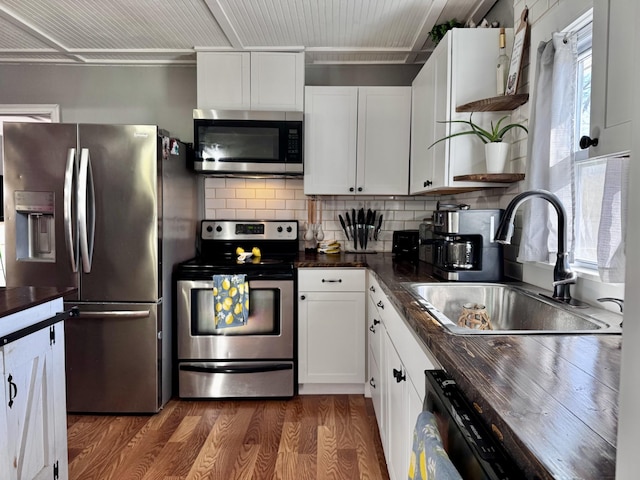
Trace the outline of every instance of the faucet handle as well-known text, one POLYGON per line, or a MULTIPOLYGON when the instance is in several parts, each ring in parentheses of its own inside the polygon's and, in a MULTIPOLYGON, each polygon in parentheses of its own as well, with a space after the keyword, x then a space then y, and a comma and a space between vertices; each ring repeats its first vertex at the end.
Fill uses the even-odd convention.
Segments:
POLYGON ((565 278, 553 281, 553 286, 566 285, 571 284, 575 284, 577 280, 577 276, 578 277, 576 272, 571 271, 569 276, 565 278))
POLYGON ((596 299, 600 302, 611 302, 616 303, 619 307, 621 312, 625 311, 624 310, 624 301, 625 300, 616 298, 610 297, 605 297, 596 299))

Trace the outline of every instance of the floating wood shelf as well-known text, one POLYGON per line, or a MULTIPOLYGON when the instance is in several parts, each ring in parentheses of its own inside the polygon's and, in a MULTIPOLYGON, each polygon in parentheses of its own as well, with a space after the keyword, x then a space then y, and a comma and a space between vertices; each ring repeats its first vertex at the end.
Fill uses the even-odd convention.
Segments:
POLYGON ((479 182, 502 183, 511 183, 519 181, 524 180, 526 174, 520 173, 506 173, 500 174, 484 173, 479 174, 473 174, 454 176, 454 181, 470 181, 479 182))
POLYGON ((478 112, 501 111, 511 111, 527 102, 529 98, 529 94, 517 94, 513 95, 506 95, 483 99, 460 105, 456 107, 456 112, 478 112))

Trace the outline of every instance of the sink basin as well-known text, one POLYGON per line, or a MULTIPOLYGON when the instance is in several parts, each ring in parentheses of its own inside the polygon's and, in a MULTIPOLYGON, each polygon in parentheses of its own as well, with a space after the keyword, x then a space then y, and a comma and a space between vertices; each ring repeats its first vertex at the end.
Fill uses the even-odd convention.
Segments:
POLYGON ((491 335, 500 334, 518 335, 529 334, 602 334, 621 333, 622 315, 600 308, 585 305, 580 308, 564 304, 543 296, 549 293, 536 287, 524 284, 460 283, 419 283, 411 282, 402 284, 414 297, 419 304, 424 308, 446 328, 455 334, 468 335, 487 334, 491 335), (492 327, 491 331, 458 326, 458 320, 463 310, 463 305, 470 303, 485 305, 492 327))

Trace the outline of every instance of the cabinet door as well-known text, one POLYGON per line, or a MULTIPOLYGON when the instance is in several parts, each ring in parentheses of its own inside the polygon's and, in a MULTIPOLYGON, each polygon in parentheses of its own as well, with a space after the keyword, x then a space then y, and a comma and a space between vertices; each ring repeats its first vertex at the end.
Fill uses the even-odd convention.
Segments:
POLYGON ((382 318, 378 312, 371 295, 368 295, 367 306, 367 334, 369 349, 380 366, 381 361, 383 334, 384 328, 382 322, 382 318))
POLYGON ((592 76, 591 107, 591 121, 590 130, 592 139, 598 138, 598 145, 589 149, 589 157, 596 157, 616 154, 629 151, 631 147, 631 126, 632 104, 629 100, 629 96, 633 89, 632 63, 630 61, 633 36, 633 16, 628 13, 634 8, 632 0, 598 0, 593 7, 592 76))
POLYGON ((358 116, 356 184, 357 193, 372 195, 406 195, 408 191, 408 182, 411 120, 411 87, 360 87, 358 93, 358 116))
POLYGON ((409 457, 405 457, 407 443, 409 439, 406 426, 409 420, 406 403, 405 390, 407 381, 406 373, 399 356, 388 337, 385 344, 386 364, 384 375, 386 380, 387 394, 387 449, 385 450, 389 472, 391 480, 400 480, 407 477, 409 457))
POLYGON ((355 190, 356 160, 356 144, 358 91, 357 87, 306 87, 305 92, 305 156, 304 193, 308 195, 319 194, 353 194, 355 190))
POLYGON ((416 77, 412 85, 412 118, 410 194, 419 193, 443 186, 445 178, 445 150, 446 142, 441 142, 429 148, 436 140, 445 136, 445 124, 439 122, 446 120, 447 104, 447 70, 448 60, 446 48, 440 48, 435 50, 427 62, 416 77))
POLYGON ((255 110, 272 110, 303 111, 304 77, 304 53, 276 52, 251 52, 251 108, 255 110))
POLYGON ((49 329, 45 328, 3 347, 4 372, 3 379, 5 398, 4 406, 7 426, 7 450, 10 463, 8 478, 17 480, 36 479, 53 479, 53 466, 56 461, 55 440, 55 396, 54 383, 60 380, 54 377, 54 355, 50 344, 49 329))
POLYGON ((250 109, 251 94, 250 81, 250 52, 197 52, 197 104, 199 109, 250 109))
POLYGON ((386 432, 385 411, 386 403, 385 398, 386 392, 384 378, 381 374, 378 361, 373 355, 370 348, 369 350, 369 360, 368 364, 369 372, 369 383, 372 401, 380 435, 382 445, 385 445, 386 441, 386 432))
POLYGON ((300 292, 298 323, 299 339, 299 383, 364 383, 365 376, 364 297, 364 292, 327 293, 323 292, 300 292))

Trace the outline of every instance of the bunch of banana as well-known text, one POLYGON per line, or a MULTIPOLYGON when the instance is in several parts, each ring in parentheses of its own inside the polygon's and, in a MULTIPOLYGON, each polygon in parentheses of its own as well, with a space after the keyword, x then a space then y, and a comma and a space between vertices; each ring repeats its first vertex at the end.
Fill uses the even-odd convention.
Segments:
POLYGON ((317 251, 320 253, 332 254, 336 254, 340 253, 340 245, 338 241, 333 239, 331 240, 326 240, 319 243, 318 246, 317 251))

